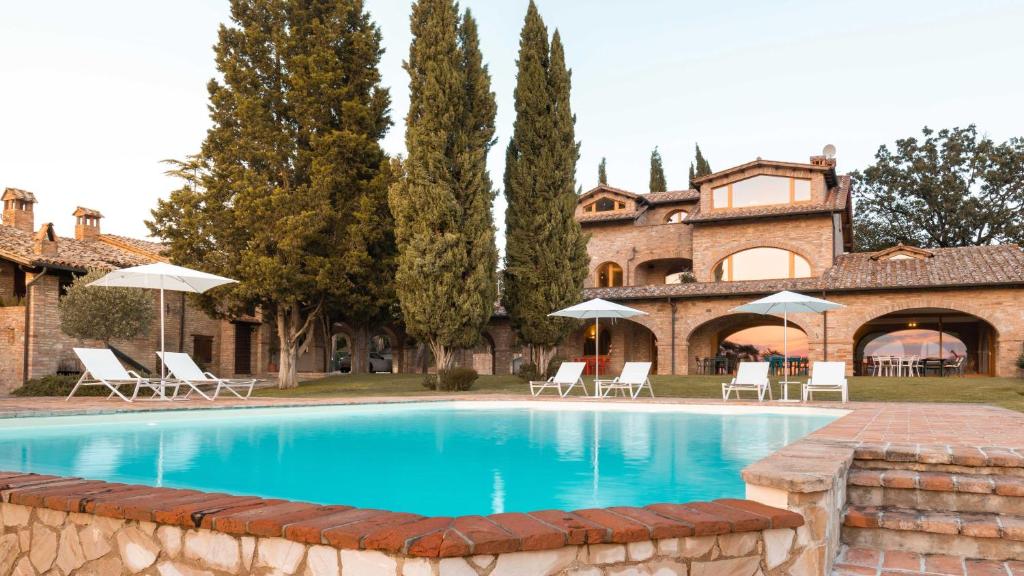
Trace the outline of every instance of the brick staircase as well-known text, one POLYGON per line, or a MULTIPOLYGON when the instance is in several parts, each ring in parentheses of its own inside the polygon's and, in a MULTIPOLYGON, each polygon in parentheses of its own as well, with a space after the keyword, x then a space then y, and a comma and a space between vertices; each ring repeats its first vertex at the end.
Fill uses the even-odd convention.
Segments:
POLYGON ((842 540, 849 548, 916 553, 926 559, 930 555, 943 555, 983 561, 1024 561, 1024 453, 1002 449, 952 449, 947 447, 887 446, 861 446, 855 453, 847 484, 847 505, 841 535, 842 540))

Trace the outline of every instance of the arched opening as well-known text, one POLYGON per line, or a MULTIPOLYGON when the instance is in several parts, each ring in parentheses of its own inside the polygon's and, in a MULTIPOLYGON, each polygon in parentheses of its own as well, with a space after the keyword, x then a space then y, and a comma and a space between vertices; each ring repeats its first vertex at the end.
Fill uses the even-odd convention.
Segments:
POLYGON ((692 270, 692 261, 684 258, 667 258, 649 260, 636 265, 632 285, 652 285, 685 283, 694 281, 692 270))
POLYGON ((352 369, 352 341, 348 334, 342 333, 334 333, 331 338, 330 371, 335 372, 351 373, 352 369))
POLYGON ((382 330, 373 333, 369 339, 368 354, 368 362, 367 366, 370 373, 389 373, 393 372, 393 364, 392 341, 391 335, 382 330))
POLYGON ((688 219, 689 213, 685 210, 675 210, 668 213, 665 218, 665 223, 671 224, 682 223, 688 219))
POLYGON ((626 319, 600 320, 600 338, 596 338, 595 323, 590 321, 580 329, 566 345, 582 353, 569 359, 575 361, 587 363, 586 374, 593 374, 595 359, 595 353, 600 362, 600 375, 616 376, 625 362, 635 361, 639 362, 648 361, 652 363, 651 374, 657 373, 657 338, 651 330, 642 324, 626 319))
POLYGON ((784 350, 787 338, 790 370, 792 374, 805 374, 811 360, 809 340, 806 331, 799 325, 790 320, 787 329, 783 325, 783 319, 774 316, 750 314, 732 314, 706 322, 693 330, 688 339, 690 374, 733 373, 740 361, 767 361, 771 363, 774 375, 781 375, 785 365, 784 350))
POLYGON ((598 267, 597 272, 597 287, 618 287, 623 285, 623 268, 614 262, 607 262, 598 267))
POLYGON ((584 206, 584 211, 588 213, 614 211, 627 209, 625 202, 606 197, 601 198, 584 206))
POLYGON ((724 258, 716 264, 713 270, 714 281, 738 281, 789 278, 802 278, 811 276, 811 269, 810 264, 803 256, 784 249, 769 247, 757 247, 737 252, 724 258))
POLYGON ((854 337, 855 347, 854 351, 855 369, 858 374, 865 375, 876 373, 873 366, 884 358, 899 358, 918 361, 918 373, 929 376, 967 373, 989 375, 995 374, 997 333, 989 322, 970 314, 945 308, 915 308, 889 313, 866 322, 856 332, 854 337))
POLYGON ((488 333, 482 334, 480 342, 473 348, 472 357, 473 368, 479 375, 493 375, 495 372, 495 365, 494 344, 493 340, 488 333))

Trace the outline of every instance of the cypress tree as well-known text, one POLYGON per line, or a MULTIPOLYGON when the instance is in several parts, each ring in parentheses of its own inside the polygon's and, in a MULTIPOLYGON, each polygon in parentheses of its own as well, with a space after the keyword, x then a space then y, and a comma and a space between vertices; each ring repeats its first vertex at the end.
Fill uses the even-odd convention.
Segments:
POLYGON ((696 179, 712 173, 712 169, 700 150, 699 145, 696 145, 695 157, 695 161, 690 163, 689 175, 689 179, 691 182, 696 179))
POLYGON ((598 178, 599 184, 607 185, 606 158, 602 157, 601 161, 598 167, 598 178))
POLYGON ((486 154, 494 142, 495 96, 490 90, 490 77, 479 50, 476 23, 468 12, 460 19, 457 6, 452 0, 418 0, 413 6, 411 24, 413 38, 405 68, 410 77, 410 106, 407 118, 406 144, 408 156, 402 164, 402 176, 391 188, 389 202, 395 217, 399 251, 396 287, 407 331, 430 346, 439 374, 451 366, 453 348, 474 346, 479 340, 482 329, 494 311, 497 257, 491 208, 494 192, 486 168, 486 154))
POLYGON ((516 117, 512 136, 506 152, 505 193, 509 204, 506 213, 506 250, 502 300, 509 314, 514 329, 522 341, 532 345, 538 354, 536 362, 544 370, 555 348, 577 324, 569 319, 548 317, 550 312, 579 302, 588 270, 587 241, 574 217, 576 203, 575 166, 580 154, 574 131, 575 118, 570 106, 571 74, 565 64, 564 51, 559 33, 555 32, 549 46, 547 30, 535 5, 531 0, 521 33, 515 94, 516 117))
POLYGON ((663 167, 662 159, 657 147, 651 152, 650 165, 649 192, 662 192, 667 191, 667 185, 663 167))
POLYGON ((187 183, 158 205, 149 224, 152 233, 168 241, 171 260, 238 279, 238 283, 219 289, 205 301, 209 310, 219 313, 240 312, 255 306, 274 323, 279 341, 279 386, 295 387, 298 355, 308 345, 317 323, 332 305, 365 317, 388 310, 393 247, 391 221, 384 200, 388 178, 387 159, 379 144, 390 125, 388 91, 380 86, 381 36, 360 0, 231 0, 231 25, 221 25, 214 52, 221 79, 208 82, 212 125, 198 155, 178 165, 172 173, 184 177, 187 183))

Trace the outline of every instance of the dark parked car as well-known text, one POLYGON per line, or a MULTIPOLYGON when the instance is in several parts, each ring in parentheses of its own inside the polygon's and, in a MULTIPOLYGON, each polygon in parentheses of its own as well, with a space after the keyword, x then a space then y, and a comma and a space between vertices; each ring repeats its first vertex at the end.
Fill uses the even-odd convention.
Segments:
MULTIPOLYGON (((387 373, 392 372, 392 358, 390 353, 383 353, 371 352, 369 355, 369 370, 372 374, 376 372, 387 373)), ((347 373, 351 372, 351 355, 347 352, 338 352, 335 357, 334 370, 347 373)))

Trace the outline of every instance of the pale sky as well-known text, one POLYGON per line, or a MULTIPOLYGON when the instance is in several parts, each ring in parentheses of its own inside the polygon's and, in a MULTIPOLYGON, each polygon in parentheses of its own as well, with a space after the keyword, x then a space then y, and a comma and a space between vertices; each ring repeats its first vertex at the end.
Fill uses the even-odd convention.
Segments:
MULTIPOLYGON (((651 148, 660 146, 670 188, 684 188, 696 140, 716 170, 760 157, 804 162, 828 143, 835 144, 841 172, 865 167, 880 144, 919 133, 921 126, 944 127, 974 123, 997 140, 1024 135, 1024 40, 1019 29, 1024 19, 1024 3, 1018 0, 926 1, 889 0, 696 2, 673 0, 539 0, 538 4, 549 29, 560 28, 573 74, 573 104, 583 151, 576 177, 585 190, 595 185, 599 158, 607 156, 610 185, 646 192, 651 148)), ((13 186, 37 193, 36 225, 52 220, 62 235, 73 234, 72 209, 81 204, 104 213, 103 231, 142 237, 149 210, 177 184, 163 175, 162 158, 180 158, 197 150, 208 126, 206 82, 215 74, 212 49, 218 24, 228 18, 227 0, 3 2, 0 8, 0 187, 13 186)), ((498 100, 498 143, 489 159, 493 180, 500 187, 504 152, 513 122, 512 97, 518 36, 528 0, 463 0, 475 13, 498 100)), ((384 38, 383 81, 391 90, 395 125, 383 144, 389 153, 404 153, 403 120, 407 107, 407 77, 400 66, 409 46, 408 18, 410 1, 366 0, 384 38)), ((505 209, 500 195, 496 209, 499 225, 505 209)))

